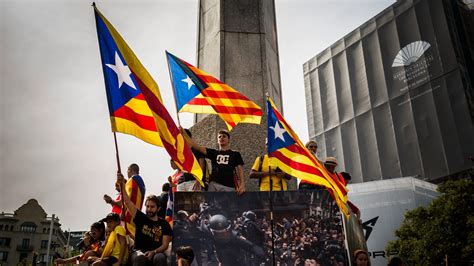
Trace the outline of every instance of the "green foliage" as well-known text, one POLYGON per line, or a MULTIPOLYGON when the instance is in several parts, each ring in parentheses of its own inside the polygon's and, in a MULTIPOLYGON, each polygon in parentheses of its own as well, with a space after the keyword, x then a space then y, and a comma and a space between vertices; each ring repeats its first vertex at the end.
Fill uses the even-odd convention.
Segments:
POLYGON ((438 265, 443 264, 447 254, 449 261, 462 261, 474 260, 474 182, 470 179, 463 179, 455 181, 449 181, 438 187, 440 195, 437 199, 433 200, 427 208, 419 207, 406 213, 405 218, 401 226, 395 233, 397 239, 389 242, 386 248, 387 252, 395 252, 407 262, 411 262, 417 265, 438 265))

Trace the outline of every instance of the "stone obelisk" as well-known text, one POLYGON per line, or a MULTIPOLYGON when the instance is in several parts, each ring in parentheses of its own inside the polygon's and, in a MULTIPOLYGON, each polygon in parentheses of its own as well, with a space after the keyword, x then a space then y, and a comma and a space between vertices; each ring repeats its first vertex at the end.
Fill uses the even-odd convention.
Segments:
MULTIPOLYGON (((241 153, 245 163, 244 173, 247 177, 255 158, 264 153, 267 126, 266 121, 266 92, 271 97, 282 113, 282 102, 279 61, 275 9, 275 4, 273 0, 200 0, 198 17, 197 64, 199 68, 216 77, 245 95, 261 107, 264 114, 261 125, 249 124, 238 124, 231 132, 231 148, 241 153)), ((217 115, 196 115, 195 124, 192 128, 193 138, 200 144, 209 147, 217 148, 217 132, 221 129, 227 129, 223 121, 217 115)), ((247 179, 247 190, 257 190, 257 181, 247 179)), ((293 179, 289 188, 294 188, 296 183, 293 179)))

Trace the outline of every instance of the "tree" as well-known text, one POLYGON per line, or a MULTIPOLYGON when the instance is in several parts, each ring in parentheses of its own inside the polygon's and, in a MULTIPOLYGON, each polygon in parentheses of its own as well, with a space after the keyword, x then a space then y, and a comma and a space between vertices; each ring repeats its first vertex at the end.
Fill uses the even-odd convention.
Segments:
POLYGON ((398 239, 389 242, 386 248, 386 252, 395 252, 407 262, 411 262, 417 265, 430 265, 443 264, 447 255, 448 261, 462 263, 462 261, 474 260, 474 181, 471 179, 463 179, 454 181, 448 181, 438 187, 440 195, 437 199, 433 200, 427 208, 419 207, 406 213, 405 218, 400 228, 394 233, 398 239))

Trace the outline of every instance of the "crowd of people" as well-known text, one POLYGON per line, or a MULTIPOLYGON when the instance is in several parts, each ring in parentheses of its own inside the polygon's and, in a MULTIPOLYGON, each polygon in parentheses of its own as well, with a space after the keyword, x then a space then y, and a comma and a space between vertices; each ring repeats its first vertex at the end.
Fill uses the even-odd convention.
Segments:
POLYGON ((293 215, 287 215, 295 211, 282 211, 274 219, 270 220, 270 213, 265 211, 239 210, 233 210, 217 208, 210 203, 204 202, 201 206, 201 211, 194 213, 189 213, 184 210, 178 210, 174 225, 174 245, 190 245, 195 252, 195 258, 199 265, 259 265, 319 265, 347 265, 348 260, 344 243, 344 237, 342 227, 342 221, 337 210, 330 208, 332 213, 324 216, 317 212, 311 214, 309 207, 293 215))
MULTIPOLYGON (((252 210, 232 217, 227 217, 220 213, 212 213, 208 211, 189 215, 183 210, 174 218, 174 248, 176 257, 167 257, 173 233, 170 225, 164 218, 169 192, 182 191, 236 192, 240 195, 245 192, 244 162, 240 153, 231 149, 230 133, 225 130, 219 131, 217 137, 218 149, 207 148, 199 145, 193 140, 190 130, 180 129, 185 139, 190 146, 206 177, 205 187, 201 187, 192 175, 178 169, 174 161, 170 162, 173 173, 163 187, 163 192, 160 196, 150 195, 145 198, 146 192, 144 182, 139 173, 139 166, 132 163, 127 169, 127 180, 121 173, 117 174, 116 190, 120 193, 116 199, 104 194, 104 201, 112 206, 112 212, 100 221, 93 223, 89 231, 84 237, 81 255, 70 258, 56 260, 57 265, 75 262, 83 262, 92 265, 166 265, 171 262, 181 265, 189 265, 194 261, 199 265, 216 263, 222 265, 260 265, 271 264, 273 259, 277 265, 339 265, 347 263, 348 259, 344 251, 344 239, 340 220, 317 216, 287 217, 271 221, 264 215, 257 216, 252 210), (205 159, 210 161, 210 169, 205 159), (144 204, 145 212, 141 211, 144 204), (205 239, 213 240, 206 243, 205 239)), ((260 191, 287 191, 287 182, 291 177, 280 170, 269 167, 268 155, 264 154, 255 159, 249 178, 258 179, 260 191)), ((336 173, 337 160, 333 156, 321 161, 316 156, 317 142, 311 141, 305 146, 328 171, 335 174, 345 185, 351 175, 336 173)), ((299 189, 309 190, 321 187, 306 181, 300 183, 299 189)))

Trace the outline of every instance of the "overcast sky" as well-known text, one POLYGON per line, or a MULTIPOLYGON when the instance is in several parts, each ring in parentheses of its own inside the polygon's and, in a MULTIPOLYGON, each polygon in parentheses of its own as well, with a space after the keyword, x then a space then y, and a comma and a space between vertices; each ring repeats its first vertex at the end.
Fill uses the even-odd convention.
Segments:
MULTIPOLYGON (((77 0, 60 1, 0 0, 0 211, 12 212, 32 198, 37 199, 49 216, 54 213, 59 217, 64 230, 85 230, 93 222, 105 216, 111 209, 101 200, 104 193, 113 195, 116 169, 114 144, 110 126, 95 24, 91 1, 77 0)), ((285 117, 303 141, 308 140, 302 65, 311 58, 394 2, 387 0, 344 1, 288 0, 276 0, 277 26, 285 117)), ((195 65, 197 22, 197 0, 115 1, 96 1, 98 7, 123 37, 159 85, 165 105, 176 120, 176 114, 165 56, 165 49, 195 65)), ((171 172, 166 151, 124 134, 118 134, 121 162, 124 169, 132 162, 139 163, 148 194, 159 194, 163 183, 171 172)), ((186 127, 192 126, 192 115, 180 114, 181 122, 186 127)))

